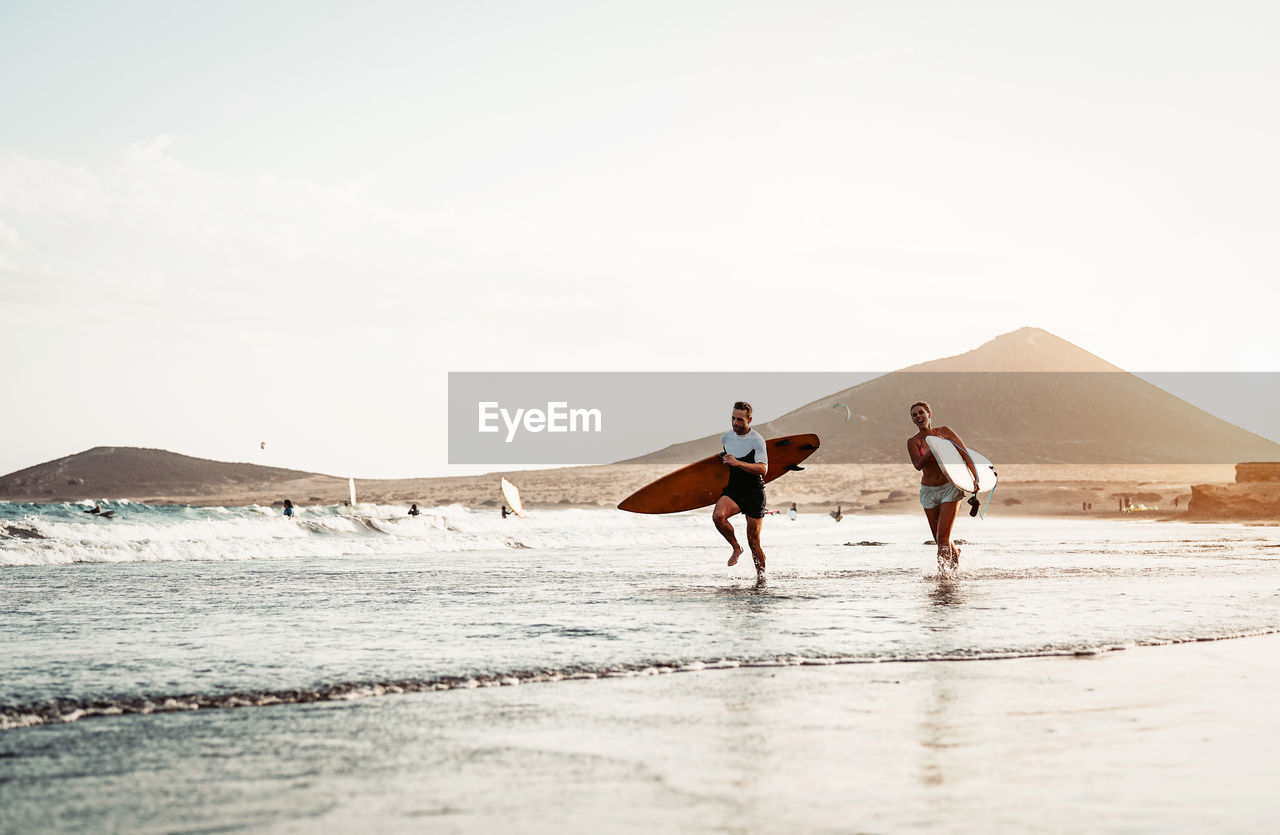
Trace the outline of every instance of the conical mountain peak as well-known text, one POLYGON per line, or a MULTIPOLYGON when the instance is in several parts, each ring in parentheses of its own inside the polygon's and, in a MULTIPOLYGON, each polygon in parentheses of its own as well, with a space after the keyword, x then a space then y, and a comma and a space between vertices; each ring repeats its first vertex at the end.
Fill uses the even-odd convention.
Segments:
POLYGON ((1012 332, 1000 335, 966 353, 914 365, 901 370, 916 372, 1114 372, 1123 370, 1043 329, 1031 327, 1024 327, 1012 332))
MULTIPOLYGON (((948 425, 970 444, 998 463, 1158 464, 1227 463, 1280 458, 1280 445, 1223 421, 1047 331, 1026 327, 996 337, 966 353, 906 367, 815 400, 756 428, 767 438, 813 431, 822 437, 822 446, 812 463, 906 463, 906 439, 917 431, 909 417, 909 405, 922 399, 933 407, 935 425, 948 425), (831 409, 839 401, 850 411, 831 409)), ((666 448, 634 461, 680 461, 707 455, 718 448, 718 435, 666 448)))

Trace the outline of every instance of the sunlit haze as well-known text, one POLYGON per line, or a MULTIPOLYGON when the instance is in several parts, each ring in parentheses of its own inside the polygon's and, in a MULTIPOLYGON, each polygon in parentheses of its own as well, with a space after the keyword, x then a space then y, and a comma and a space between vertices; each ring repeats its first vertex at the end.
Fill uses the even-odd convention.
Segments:
POLYGON ((1128 371, 1277 371, 1280 358, 1275 331, 1280 125, 1273 95, 1280 77, 1280 7, 1267 3, 384 3, 8 3, 0 4, 0 339, 7 360, 0 474, 99 445, 159 447, 191 455, 362 477, 427 476, 476 471, 447 466, 446 411, 448 371, 585 370, 886 371, 964 351, 1021 326, 1041 327, 1128 371))

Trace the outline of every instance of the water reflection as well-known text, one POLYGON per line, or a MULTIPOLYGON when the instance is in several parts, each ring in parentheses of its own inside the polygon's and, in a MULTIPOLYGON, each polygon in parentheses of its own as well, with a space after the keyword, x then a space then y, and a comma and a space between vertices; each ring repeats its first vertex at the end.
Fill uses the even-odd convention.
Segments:
MULTIPOLYGON (((957 669, 951 664, 929 665, 929 679, 924 702, 920 707, 919 738, 921 757, 919 765, 919 781, 923 786, 934 787, 942 785, 949 778, 946 751, 962 744, 960 730, 952 722, 953 709, 957 696, 952 678, 957 669)), ((926 629, 938 633, 947 632, 969 618, 972 610, 964 607, 969 596, 965 583, 955 578, 941 576, 928 588, 921 620, 926 629)))
POLYGON ((951 606, 964 604, 966 600, 965 588, 964 584, 953 579, 941 578, 932 587, 927 595, 932 606, 951 606))

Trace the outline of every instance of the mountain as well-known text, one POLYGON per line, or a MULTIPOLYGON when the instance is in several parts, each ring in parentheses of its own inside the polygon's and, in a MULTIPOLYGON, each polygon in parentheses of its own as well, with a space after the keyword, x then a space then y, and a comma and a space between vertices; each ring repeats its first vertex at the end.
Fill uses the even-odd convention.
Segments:
POLYGON ((1016 331, 998 336, 976 348, 960 355, 933 360, 904 368, 897 373, 946 372, 1124 372, 1120 368, 1042 329, 1025 327, 1016 331))
POLYGON ((157 449, 125 447, 97 447, 31 467, 0 477, 0 498, 41 501, 71 499, 161 496, 196 496, 225 492, 247 491, 274 498, 288 486, 301 486, 304 482, 309 489, 339 497, 346 495, 346 479, 244 463, 230 463, 192 457, 157 449))
MULTIPOLYGON (((815 431, 823 438, 821 447, 811 463, 906 463, 905 441, 915 430, 908 417, 909 404, 922 399, 933 405, 935 425, 950 425, 963 439, 997 463, 1154 464, 1221 464, 1280 461, 1280 445, 1230 424, 1045 331, 1027 327, 996 338, 967 353, 910 366, 821 398, 757 427, 766 437, 815 431), (836 402, 849 405, 852 417, 832 407, 836 402)), ((250 464, 212 461, 155 449, 100 447, 0 476, 0 499, 43 502, 104 498, 230 504, 268 503, 288 497, 297 502, 337 504, 348 496, 346 478, 250 464)), ((602 496, 619 498, 655 476, 648 466, 628 468, 626 490, 612 483, 609 466, 520 472, 532 495, 567 497, 570 502, 592 504, 602 496)), ((498 502, 492 476, 361 481, 362 499, 456 501, 461 497, 479 504, 498 502)), ((621 464, 682 464, 719 451, 719 433, 667 448, 621 464)))
MULTIPOLYGON (((812 463, 890 463, 906 461, 906 439, 916 431, 908 415, 910 404, 921 399, 931 404, 934 426, 949 425, 967 443, 998 463, 1150 464, 1214 464, 1253 460, 1280 460, 1280 445, 1232 425, 1046 331, 1035 328, 1023 328, 996 338, 967 353, 910 366, 816 400, 755 428, 767 437, 815 431, 823 442, 812 463), (837 402, 848 405, 852 417, 833 407, 837 402)), ((677 463, 711 455, 720 449, 718 434, 669 447, 624 463, 677 463)))

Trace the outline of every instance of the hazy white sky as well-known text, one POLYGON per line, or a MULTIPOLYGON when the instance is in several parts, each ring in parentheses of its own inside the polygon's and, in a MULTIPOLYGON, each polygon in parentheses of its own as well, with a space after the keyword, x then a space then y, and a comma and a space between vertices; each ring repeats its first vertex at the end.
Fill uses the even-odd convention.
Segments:
POLYGON ((1273 3, 1055 2, 630 3, 0 2, 0 345, 6 357, 0 474, 97 445, 133 445, 363 477, 447 474, 444 403, 448 370, 887 370, 963 351, 1022 325, 1040 326, 1128 370, 1280 370, 1280 342, 1275 333, 1280 126, 1280 7, 1273 3))

